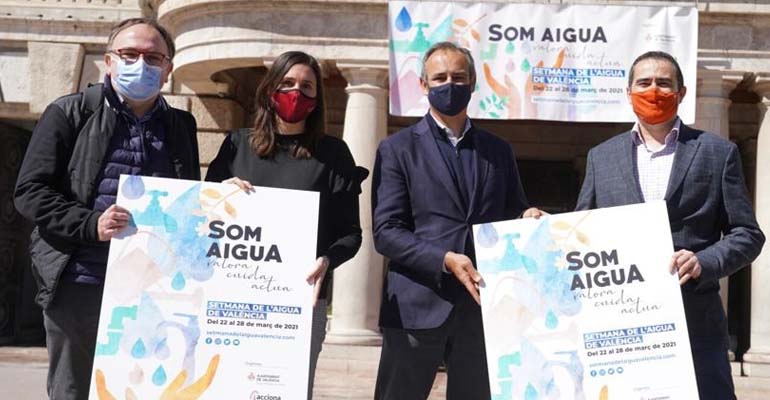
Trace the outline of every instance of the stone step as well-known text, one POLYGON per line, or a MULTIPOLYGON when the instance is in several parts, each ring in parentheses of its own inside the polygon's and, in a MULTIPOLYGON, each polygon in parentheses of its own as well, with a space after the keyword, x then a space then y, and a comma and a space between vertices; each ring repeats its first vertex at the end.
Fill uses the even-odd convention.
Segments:
POLYGON ((743 376, 741 377, 733 377, 734 381, 737 398, 741 400, 765 400, 770 399, 770 378, 752 377, 743 376))
MULTIPOLYGON (((371 400, 373 396, 380 353, 380 346, 352 346, 325 344, 320 357, 315 381, 314 400, 371 400)), ((4 394, 0 397, 18 400, 36 400, 45 398, 45 376, 47 368, 47 356, 46 349, 41 347, 0 347, 0 386, 4 394)), ((734 376, 737 398, 741 400, 770 400, 770 378, 751 376, 734 376)), ((445 399, 446 373, 438 372, 429 400, 438 400, 445 399)))
MULTIPOLYGON (((372 399, 373 397, 381 349, 379 346, 355 346, 331 344, 324 344, 319 358, 313 398, 317 400, 355 399, 357 400, 372 399)), ((429 400, 440 400, 445 398, 446 374, 439 372, 434 383, 429 400)))

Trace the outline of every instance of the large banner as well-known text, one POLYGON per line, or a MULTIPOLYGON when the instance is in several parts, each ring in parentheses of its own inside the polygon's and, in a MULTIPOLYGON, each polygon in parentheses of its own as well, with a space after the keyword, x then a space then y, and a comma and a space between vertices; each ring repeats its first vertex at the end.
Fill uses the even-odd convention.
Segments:
POLYGON ((604 5, 436 2, 410 1, 389 1, 390 95, 390 113, 397 116, 423 116, 428 108, 428 103, 420 88, 419 79, 422 72, 421 59, 431 45, 441 41, 450 41, 469 49, 474 57, 478 80, 468 109, 471 118, 504 119, 530 119, 575 122, 631 122, 636 120, 626 96, 629 68, 637 56, 652 50, 664 51, 673 55, 681 66, 688 93, 678 111, 685 123, 693 123, 695 116, 696 63, 698 36, 698 10, 694 7, 651 7, 604 5))
POLYGON ((566 399, 584 400, 637 399, 697 400, 698 396, 678 276, 668 273, 673 247, 665 203, 659 202, 548 216, 540 219, 523 219, 474 226, 478 267, 484 282, 481 297, 490 385, 493 400, 566 399))
POLYGON ((90 395, 91 399, 293 399, 306 399, 312 312, 312 287, 306 283, 305 276, 315 262, 318 212, 318 193, 257 187, 248 195, 234 185, 123 175, 120 180, 117 204, 132 212, 132 224, 118 237, 112 239, 101 311, 90 395))

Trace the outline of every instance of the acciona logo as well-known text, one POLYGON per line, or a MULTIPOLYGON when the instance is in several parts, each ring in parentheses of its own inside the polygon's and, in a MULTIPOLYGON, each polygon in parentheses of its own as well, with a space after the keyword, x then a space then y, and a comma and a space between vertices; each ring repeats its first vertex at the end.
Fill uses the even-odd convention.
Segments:
POLYGON ((261 394, 257 391, 253 391, 250 396, 249 400, 282 400, 282 397, 279 395, 265 394, 261 394))

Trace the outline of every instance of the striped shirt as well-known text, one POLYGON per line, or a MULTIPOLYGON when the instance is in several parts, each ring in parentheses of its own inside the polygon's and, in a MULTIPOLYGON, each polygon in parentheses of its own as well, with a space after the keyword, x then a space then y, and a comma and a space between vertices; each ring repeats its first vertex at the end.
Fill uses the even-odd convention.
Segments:
POLYGON ((632 130, 634 133, 634 143, 636 150, 634 153, 635 159, 637 179, 644 201, 647 202, 657 200, 663 200, 667 189, 678 141, 677 142, 681 122, 678 117, 672 129, 665 138, 664 144, 661 148, 654 150, 650 149, 644 139, 640 131, 638 123, 635 124, 632 130))

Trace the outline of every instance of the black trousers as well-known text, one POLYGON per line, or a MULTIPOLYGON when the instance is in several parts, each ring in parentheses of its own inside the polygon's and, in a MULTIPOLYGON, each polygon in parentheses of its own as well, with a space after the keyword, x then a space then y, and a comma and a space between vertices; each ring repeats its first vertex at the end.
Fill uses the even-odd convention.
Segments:
POLYGON ((734 386, 727 351, 723 346, 717 345, 710 348, 701 346, 697 343, 693 343, 692 353, 699 396, 700 400, 735 400, 734 386))
POLYGON ((425 400, 429 395, 439 366, 443 360, 447 367, 447 400, 463 400, 490 399, 490 393, 480 307, 468 296, 464 296, 463 300, 456 304, 448 319, 439 328, 419 330, 383 328, 383 343, 374 397, 377 400, 425 400))
POLYGON ((60 282, 54 300, 44 312, 44 325, 46 332, 46 341, 49 358, 49 367, 47 381, 48 396, 52 400, 83 400, 88 399, 89 388, 95 348, 103 286, 60 282))

